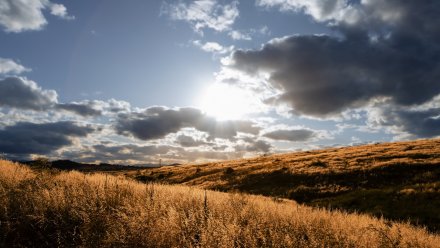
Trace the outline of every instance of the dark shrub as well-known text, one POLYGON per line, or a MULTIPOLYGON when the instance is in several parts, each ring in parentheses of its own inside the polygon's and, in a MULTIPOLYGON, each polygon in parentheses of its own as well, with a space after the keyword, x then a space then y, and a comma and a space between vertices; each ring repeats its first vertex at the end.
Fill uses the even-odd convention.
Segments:
POLYGON ((229 167, 225 169, 224 174, 229 175, 234 173, 234 169, 230 167, 229 167))

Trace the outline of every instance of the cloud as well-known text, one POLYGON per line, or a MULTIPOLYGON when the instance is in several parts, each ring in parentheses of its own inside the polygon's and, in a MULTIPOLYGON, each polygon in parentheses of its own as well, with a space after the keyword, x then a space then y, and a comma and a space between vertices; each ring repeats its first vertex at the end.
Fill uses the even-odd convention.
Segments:
POLYGON ((23 66, 10 59, 0 58, 0 74, 10 74, 8 73, 17 74, 22 74, 20 73, 31 71, 30 69, 23 66))
POLYGON ((201 150, 186 150, 182 149, 162 156, 161 157, 169 161, 172 161, 184 163, 196 161, 201 162, 220 160, 224 160, 241 158, 245 153, 238 151, 223 151, 201 150))
POLYGON ((252 40, 254 36, 263 36, 270 35, 270 31, 268 27, 266 26, 262 26, 259 28, 252 28, 246 31, 233 30, 229 31, 228 35, 234 40, 243 40, 250 41, 252 40))
POLYGON ((210 52, 216 54, 223 54, 228 53, 232 51, 234 47, 233 46, 227 47, 225 47, 216 42, 207 42, 203 43, 203 42, 199 40, 196 40, 192 43, 197 47, 206 52, 210 52))
POLYGON ((0 79, 0 107, 7 107, 23 109, 36 110, 44 110, 48 108, 57 103, 57 93, 52 90, 44 90, 39 87, 35 82, 21 77, 9 77, 4 79, 0 79))
POLYGON ((26 122, 20 122, 11 126, 7 126, 0 130, 0 151, 8 155, 21 157, 26 157, 31 154, 37 154, 44 155, 49 154, 63 147, 72 145, 72 138, 85 137, 95 130, 89 126, 79 126, 72 122, 59 122, 38 124, 26 122))
POLYGON ((228 35, 234 40, 252 40, 252 38, 249 34, 241 32, 237 30, 233 30, 228 33, 228 35))
POLYGON ((129 112, 131 108, 131 104, 128 102, 120 100, 112 99, 111 99, 104 102, 101 101, 107 110, 113 113, 128 112, 129 112))
POLYGON ((136 113, 136 112, 120 114, 117 119, 115 126, 116 131, 121 135, 132 136, 141 140, 151 140, 163 138, 170 133, 175 133, 183 128, 192 127, 200 131, 205 132, 209 135, 209 139, 221 138, 224 139, 234 139, 238 132, 256 134, 259 132, 260 128, 254 125, 255 123, 248 121, 219 121, 206 115, 199 110, 194 108, 190 108, 168 109, 164 107, 151 107, 142 112, 136 113))
POLYGON ((346 12, 351 9, 354 9, 349 4, 347 0, 310 0, 306 1, 298 0, 257 0, 256 2, 257 6, 268 7, 266 8, 274 7, 278 7, 282 11, 303 11, 308 14, 314 17, 316 20, 321 21, 333 20, 335 19, 340 20, 347 16, 346 12))
POLYGON ((8 77, 4 79, 0 79, 0 108, 5 107, 17 109, 40 111, 51 111, 51 113, 62 111, 67 111, 85 117, 93 117, 100 116, 104 114, 109 116, 113 114, 122 113, 131 111, 131 107, 128 102, 111 99, 105 101, 97 100, 85 100, 78 102, 62 103, 58 103, 57 96, 58 98, 57 92, 53 90, 44 90, 34 82, 23 77, 8 77))
POLYGON ((3 26, 4 30, 8 32, 20 32, 30 30, 40 30, 48 23, 43 13, 44 10, 49 9, 51 14, 65 19, 73 19, 74 17, 68 15, 65 6, 61 4, 54 4, 47 0, 4 0, 0 2, 0 25, 3 26))
POLYGON ((423 109, 408 109, 395 106, 388 104, 389 105, 373 107, 369 109, 369 114, 367 123, 369 127, 376 128, 387 128, 392 133, 409 138, 426 138, 440 136, 440 109, 439 107, 423 109))
POLYGON ((401 106, 411 106, 424 103, 440 93, 440 27, 437 16, 440 11, 439 1, 381 1, 377 0, 353 1, 268 1, 258 1, 261 6, 279 6, 283 9, 302 10, 310 15, 318 21, 331 22, 330 27, 341 34, 337 37, 325 35, 297 35, 274 39, 258 50, 237 50, 232 57, 232 67, 250 75, 267 74, 269 83, 282 92, 271 100, 274 104, 287 103, 295 113, 323 118, 336 115, 348 109, 367 106, 374 99, 389 98, 395 104, 401 106))
POLYGON ((132 106, 128 102, 112 99, 104 101, 100 100, 85 100, 78 102, 62 103, 55 105, 55 110, 59 110, 68 111, 81 116, 86 117, 94 117, 104 115, 108 115, 120 113, 130 112, 132 106))
POLYGON ((203 33, 203 29, 208 28, 220 32, 230 30, 236 19, 239 15, 238 5, 238 1, 233 1, 229 3, 221 3, 215 0, 199 0, 187 3, 180 1, 171 4, 163 3, 161 13, 166 14, 173 20, 185 21, 191 24, 192 28, 199 33, 203 33))
POLYGON ((315 131, 307 129, 298 129, 296 130, 277 130, 265 133, 263 136, 274 140, 280 140, 296 142, 304 141, 308 141, 315 137, 317 135, 315 131))
MULTIPOLYGON (((414 2, 405 3, 400 0, 362 0, 358 1, 346 0, 310 0, 306 1, 298 0, 257 0, 256 4, 263 7, 270 8, 276 7, 285 12, 292 11, 298 12, 301 11, 311 16, 316 20, 320 22, 327 22, 338 25, 367 25, 369 29, 374 26, 376 28, 384 23, 391 24, 401 21, 412 7, 419 10, 418 6, 426 5, 431 5, 437 8, 435 0, 426 1, 422 4, 414 2)), ((416 12, 412 14, 418 15, 416 12)))
POLYGON ((253 138, 247 137, 246 137, 241 140, 242 141, 246 142, 244 144, 238 141, 238 144, 234 146, 234 150, 237 152, 262 152, 266 153, 270 151, 272 149, 272 145, 269 143, 263 140, 257 140, 253 138))
POLYGON ((99 162, 130 164, 158 164, 161 159, 163 164, 179 162, 180 163, 186 163, 190 161, 201 161, 239 158, 245 154, 241 151, 223 151, 203 150, 191 148, 192 149, 185 149, 181 147, 166 145, 150 145, 122 144, 115 144, 106 142, 104 143, 82 147, 81 150, 74 151, 72 150, 63 150, 60 154, 63 158, 67 158, 83 162, 99 162))
POLYGON ((89 102, 85 103, 69 103, 57 104, 56 107, 57 108, 62 110, 69 111, 82 116, 98 116, 102 114, 103 113, 99 110, 95 109, 89 102))
POLYGON ((164 155, 174 150, 179 150, 180 148, 164 145, 150 145, 142 146, 134 144, 96 144, 88 147, 84 147, 82 151, 75 153, 69 152, 65 152, 64 155, 72 158, 76 159, 80 158, 80 160, 90 162, 98 161, 105 162, 129 164, 151 163, 152 162, 157 163, 160 158, 155 156, 164 155))
POLYGON ((57 16, 63 19, 70 20, 76 19, 74 18, 76 17, 69 15, 68 16, 67 10, 65 6, 61 4, 55 4, 53 3, 49 5, 50 10, 52 15, 57 16))
POLYGON ((176 141, 176 143, 183 147, 196 147, 211 144, 207 142, 202 140, 197 140, 192 137, 193 136, 182 135, 184 134, 177 136, 176 141))

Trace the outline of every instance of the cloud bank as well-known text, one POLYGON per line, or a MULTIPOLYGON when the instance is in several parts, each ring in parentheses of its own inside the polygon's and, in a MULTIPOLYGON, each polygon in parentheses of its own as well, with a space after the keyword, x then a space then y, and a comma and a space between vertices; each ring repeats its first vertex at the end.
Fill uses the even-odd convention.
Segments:
POLYGON ((183 128, 194 128, 199 131, 205 132, 209 135, 209 139, 221 138, 233 140, 239 132, 251 134, 258 134, 260 130, 253 122, 237 120, 238 121, 220 121, 208 116, 197 109, 193 108, 170 109, 163 107, 152 107, 138 113, 134 112, 119 115, 115 127, 118 134, 134 137, 141 140, 151 140, 163 138, 169 134, 178 132, 183 128))
POLYGON ((19 158, 27 157, 32 154, 42 154, 47 155, 63 147, 68 146, 73 144, 72 138, 85 137, 94 131, 94 129, 88 126, 80 126, 72 122, 66 122, 44 123, 40 124, 25 122, 20 122, 11 126, 7 126, 0 130, 0 151, 7 154, 21 157, 19 158))
POLYGON ((4 79, 0 79, 0 107, 8 107, 21 109, 38 110, 44 110, 56 103, 57 103, 57 93, 52 90, 44 90, 40 87, 33 81, 20 77, 9 77, 4 79))
POLYGON ((282 93, 270 100, 274 103, 287 103, 292 109, 293 113, 323 118, 340 114, 347 109, 365 107, 377 99, 387 99, 395 105, 408 107, 425 103, 431 100, 440 93, 440 28, 438 16, 440 12, 440 2, 433 0, 422 1, 374 0, 350 1, 337 0, 319 1, 295 1, 262 0, 256 3, 261 6, 278 7, 284 11, 303 11, 311 16, 317 21, 328 23, 329 27, 338 32, 341 36, 317 35, 297 35, 274 39, 258 50, 238 50, 232 55, 233 67, 249 75, 268 74, 268 82, 282 93))

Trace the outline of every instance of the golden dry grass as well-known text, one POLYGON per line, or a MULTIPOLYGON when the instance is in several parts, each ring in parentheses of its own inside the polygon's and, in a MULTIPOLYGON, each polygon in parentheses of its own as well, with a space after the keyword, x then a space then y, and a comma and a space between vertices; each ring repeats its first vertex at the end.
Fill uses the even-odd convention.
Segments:
POLYGON ((6 161, 0 161, 0 247, 7 247, 203 247, 396 247, 440 247, 440 237, 406 224, 394 223, 364 215, 347 214, 342 212, 312 209, 287 200, 279 200, 266 197, 208 191, 185 186, 150 184, 143 184, 119 177, 100 174, 87 175, 77 172, 36 172, 26 167, 6 161))
POLYGON ((312 206, 335 208, 371 214, 378 217, 383 216, 389 219, 404 221, 409 220, 412 224, 427 226, 431 231, 440 232, 440 140, 436 139, 377 144, 350 147, 336 148, 281 154, 245 159, 150 169, 139 172, 127 172, 129 176, 144 182, 156 182, 185 185, 230 192, 239 192, 291 199, 312 206))
POLYGON ((204 188, 215 188, 226 182, 223 176, 225 171, 229 166, 233 169, 235 174, 244 176, 254 174, 262 174, 282 170, 288 173, 314 175, 318 174, 343 173, 356 171, 361 172, 368 171, 373 169, 396 165, 425 165, 440 166, 440 139, 424 140, 375 144, 338 148, 331 148, 318 150, 281 154, 277 154, 252 158, 196 164, 189 164, 181 166, 173 166, 147 170, 143 173, 149 174, 161 175, 171 183, 182 183, 186 185, 198 185, 204 188))

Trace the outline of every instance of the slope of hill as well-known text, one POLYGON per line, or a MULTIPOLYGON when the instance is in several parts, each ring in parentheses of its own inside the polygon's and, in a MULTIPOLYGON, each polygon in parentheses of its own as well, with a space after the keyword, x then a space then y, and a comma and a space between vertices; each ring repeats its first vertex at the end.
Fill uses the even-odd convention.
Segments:
POLYGON ((0 161, 0 247, 208 247, 408 247, 439 247, 440 236, 429 234, 425 230, 408 225, 390 222, 363 215, 347 214, 337 211, 312 209, 287 200, 276 200, 266 197, 206 191, 190 187, 173 185, 141 184, 125 178, 99 174, 86 175, 78 172, 34 171, 26 167, 6 161, 0 161))
POLYGON ((249 159, 151 169, 129 174, 142 182, 150 181, 197 186, 201 188, 232 192, 240 192, 292 199, 298 202, 313 206, 335 208, 372 214, 376 216, 383 216, 390 219, 406 221, 427 226, 432 231, 440 232, 440 139, 366 145, 341 148, 332 148, 320 150, 274 155, 249 159))

